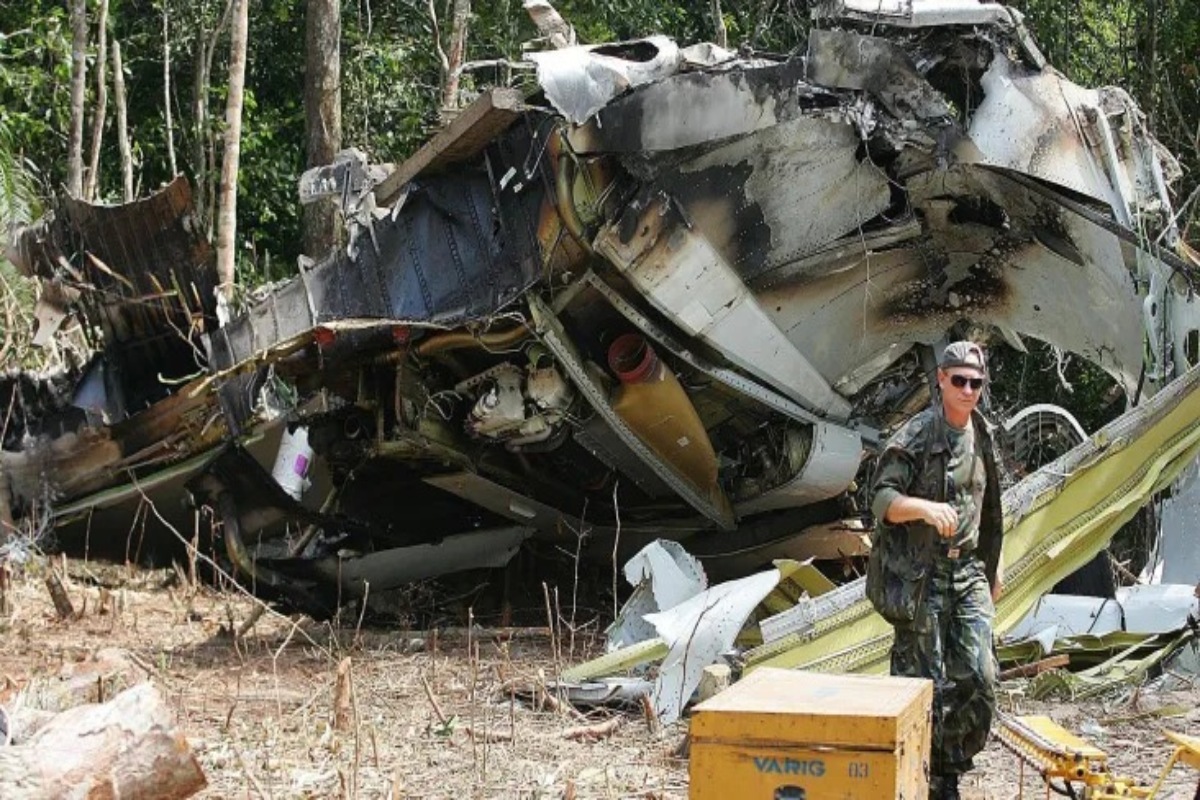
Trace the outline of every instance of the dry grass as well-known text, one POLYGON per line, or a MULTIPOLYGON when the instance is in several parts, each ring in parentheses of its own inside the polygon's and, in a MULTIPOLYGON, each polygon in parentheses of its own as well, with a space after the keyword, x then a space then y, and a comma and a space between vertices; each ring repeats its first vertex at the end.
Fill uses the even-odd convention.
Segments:
MULTIPOLYGON (((464 630, 435 634, 342 629, 266 615, 247 638, 236 643, 222 630, 252 613, 251 600, 206 589, 123 589, 113 593, 104 614, 100 612, 100 589, 75 582, 67 587, 77 610, 86 605, 86 612, 74 620, 59 623, 43 583, 29 576, 17 579, 10 595, 13 615, 1 625, 0 678, 22 684, 59 673, 64 663, 82 660, 103 647, 123 647, 148 667, 172 706, 208 777, 209 787, 200 797, 492 798, 579 797, 686 797, 686 763, 669 756, 684 734, 678 726, 652 735, 641 720, 630 715, 608 738, 593 743, 565 737, 582 723, 578 716, 534 708, 516 692, 537 686, 552 670, 551 644, 546 630, 520 631, 504 641, 490 635, 480 640, 464 630), (351 658, 350 723, 347 731, 334 730, 334 693, 338 663, 351 658), (422 684, 426 682, 447 722, 442 723, 422 684)), ((588 719, 603 723, 610 714, 601 710, 588 719)))
MULTIPOLYGON (((67 586, 76 609, 87 608, 76 620, 58 622, 43 583, 32 576, 18 577, 10 593, 11 615, 0 622, 0 679, 23 685, 58 674, 64 664, 84 659, 104 647, 122 647, 148 668, 174 708, 210 782, 205 798, 400 798, 682 798, 687 796, 687 764, 670 755, 684 736, 681 724, 651 734, 640 714, 626 714, 611 735, 596 741, 566 735, 585 724, 605 722, 608 712, 596 712, 584 722, 568 710, 536 709, 514 691, 538 686, 554 669, 554 650, 547 629, 524 630, 503 638, 460 630, 441 634, 345 629, 265 615, 246 639, 235 642, 223 631, 247 618, 255 606, 247 597, 202 588, 161 587, 163 574, 140 573, 133 583, 101 600, 101 589, 75 580, 67 586), (350 657, 349 726, 335 731, 335 688, 339 662, 350 657)), ((1168 755, 1158 730, 1164 725, 1195 733, 1200 726, 1200 689, 1173 696, 1140 696, 1136 704, 1037 704, 1015 701, 1019 713, 1050 713, 1071 728, 1084 720, 1098 720, 1109 733, 1097 742, 1110 750, 1116 770, 1152 778, 1168 755), (1167 703, 1181 706, 1186 712, 1169 720, 1136 714, 1167 703)), ((967 798, 1008 798, 1017 796, 1017 760, 993 742, 965 786, 967 798)), ((1167 797, 1192 797, 1196 776, 1177 768, 1167 797)), ((1026 796, 1045 796, 1039 781, 1026 770, 1026 796)))

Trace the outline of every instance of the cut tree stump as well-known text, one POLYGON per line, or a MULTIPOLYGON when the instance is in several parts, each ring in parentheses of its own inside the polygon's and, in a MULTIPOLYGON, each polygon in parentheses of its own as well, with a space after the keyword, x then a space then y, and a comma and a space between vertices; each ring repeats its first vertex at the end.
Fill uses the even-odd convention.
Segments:
POLYGON ((334 695, 334 716, 333 726, 334 730, 343 731, 350 730, 354 721, 352 709, 352 687, 351 658, 345 657, 338 665, 336 675, 334 695))
POLYGON ((57 572, 52 568, 47 571, 45 582, 58 615, 63 620, 74 619, 75 611, 65 588, 57 572))
POLYGON ((78 706, 56 715, 21 745, 0 748, 0 782, 5 800, 67 800, 99 798, 106 800, 133 800, 143 798, 178 800, 191 796, 206 786, 206 780, 184 737, 175 730, 168 707, 153 684, 143 683, 122 693, 106 704, 78 706))

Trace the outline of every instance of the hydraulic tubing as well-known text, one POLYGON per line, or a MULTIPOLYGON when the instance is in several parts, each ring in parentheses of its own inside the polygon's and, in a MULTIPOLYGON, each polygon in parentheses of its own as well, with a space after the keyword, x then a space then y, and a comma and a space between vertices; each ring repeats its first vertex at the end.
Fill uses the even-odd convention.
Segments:
POLYGON ((472 332, 460 330, 439 334, 423 340, 416 345, 414 349, 418 355, 424 357, 448 351, 473 347, 481 347, 485 349, 506 349, 518 344, 531 336, 532 332, 526 325, 522 324, 503 331, 489 332, 476 335, 472 332))

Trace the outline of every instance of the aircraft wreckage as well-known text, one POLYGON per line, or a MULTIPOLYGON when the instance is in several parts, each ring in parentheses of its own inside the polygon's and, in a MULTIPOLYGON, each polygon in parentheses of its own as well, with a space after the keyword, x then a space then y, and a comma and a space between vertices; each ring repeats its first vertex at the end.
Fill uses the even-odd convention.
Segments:
MULTIPOLYGON (((255 296, 243 312, 218 325, 213 261, 182 178, 142 201, 108 208, 68 199, 15 240, 11 260, 42 281, 39 339, 74 314, 97 350, 93 361, 64 376, 7 375, 0 398, 9 412, 0 459, 0 512, 7 526, 89 519, 178 482, 219 517, 222 553, 255 588, 316 614, 342 599, 461 569, 503 565, 530 536, 573 544, 586 525, 589 548, 632 552, 656 537, 681 540, 700 558, 728 557, 743 574, 797 540, 853 557, 864 552, 862 488, 876 449, 889 428, 927 402, 936 347, 968 329, 1017 346, 1025 335, 1086 358, 1108 373, 1136 407, 1117 433, 1084 441, 1061 470, 1037 471, 1009 490, 1008 594, 999 614, 1015 619, 1048 584, 1097 553, 1113 530, 1196 455, 1200 313, 1192 293, 1197 268, 1177 232, 1168 188, 1180 172, 1124 90, 1080 88, 1048 65, 1013 9, 972 0, 920 3, 849 0, 817 8, 806 51, 785 59, 736 55, 707 44, 683 49, 665 37, 533 54, 540 91, 529 97, 507 88, 488 91, 402 165, 370 166, 352 152, 301 180, 302 199, 342 204, 349 245, 255 296)), ((1068 423, 1052 409, 1010 423, 1009 443, 1017 449, 1068 423)), ((884 628, 854 639, 868 649, 850 668, 879 659, 884 628)), ((834 628, 869 616, 855 598, 832 612, 834 628)), ((815 660, 789 649, 788 665, 815 660)))

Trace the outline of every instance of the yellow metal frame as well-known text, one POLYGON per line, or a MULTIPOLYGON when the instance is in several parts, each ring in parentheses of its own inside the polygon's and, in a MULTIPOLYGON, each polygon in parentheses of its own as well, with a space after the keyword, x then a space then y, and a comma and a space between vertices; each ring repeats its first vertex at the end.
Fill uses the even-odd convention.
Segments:
MULTIPOLYGON (((1021 759, 1022 771, 1020 784, 1023 790, 1024 764, 1033 766, 1047 784, 1057 779, 1067 784, 1083 784, 1083 800, 1120 800, 1124 798, 1154 798, 1161 789, 1168 775, 1178 762, 1200 770, 1200 738, 1165 730, 1164 735, 1177 746, 1154 785, 1150 787, 1137 785, 1136 779, 1112 774, 1109 770, 1107 754, 1089 742, 1073 734, 1046 716, 1013 717, 1001 714, 995 731, 1001 742, 1021 759)), ((1196 795, 1200 798, 1200 786, 1196 795)))
MULTIPOLYGON (((1177 763, 1182 763, 1200 771, 1200 737, 1192 736, 1171 731, 1163 731, 1166 737, 1177 745, 1152 790, 1151 797, 1160 790, 1167 776, 1177 763)), ((1197 797, 1200 797, 1200 783, 1197 787, 1197 797)))

